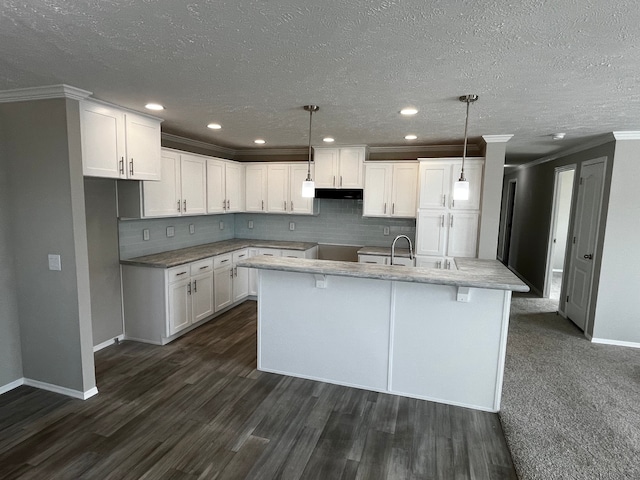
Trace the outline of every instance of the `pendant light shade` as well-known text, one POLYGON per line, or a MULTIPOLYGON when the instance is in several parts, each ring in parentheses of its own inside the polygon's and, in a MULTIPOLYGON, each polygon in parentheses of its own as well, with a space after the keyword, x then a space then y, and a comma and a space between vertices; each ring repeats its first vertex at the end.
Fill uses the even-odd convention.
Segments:
POLYGON ((453 200, 468 200, 470 195, 470 188, 469 183, 466 179, 464 173, 464 166, 466 158, 466 154, 468 137, 468 130, 469 108, 470 104, 478 100, 478 96, 473 94, 459 96, 459 100, 466 103, 466 113, 464 137, 463 155, 461 172, 459 180, 454 183, 453 196, 453 200))
POLYGON ((315 184, 311 177, 311 160, 312 156, 311 137, 312 118, 313 112, 319 111, 319 106, 315 105, 306 105, 302 108, 309 112, 309 132, 308 139, 309 143, 308 148, 308 167, 307 176, 306 180, 302 184, 301 196, 304 198, 314 198, 315 194, 315 184))

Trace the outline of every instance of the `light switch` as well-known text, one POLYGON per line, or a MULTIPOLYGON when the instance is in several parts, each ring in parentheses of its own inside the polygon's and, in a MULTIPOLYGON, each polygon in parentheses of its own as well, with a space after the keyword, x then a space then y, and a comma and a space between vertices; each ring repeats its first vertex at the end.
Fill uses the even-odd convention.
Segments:
POLYGON ((175 234, 175 228, 172 226, 168 226, 166 230, 166 233, 167 237, 173 237, 175 234))
POLYGON ((144 241, 148 241, 150 238, 150 236, 149 229, 143 229, 143 239, 144 241))
POLYGON ((222 222, 219 222, 219 226, 220 230, 224 230, 224 222, 220 221, 222 222))
POLYGON ((195 232, 195 226, 194 224, 190 224, 189 226, 189 230, 190 234, 194 234, 195 232))
POLYGON ((387 226, 385 226, 383 230, 383 235, 388 236, 390 233, 390 228, 387 226))
POLYGON ((254 227, 254 225, 253 220, 249 220, 248 223, 248 229, 253 229, 254 227))
POLYGON ((290 222, 289 225, 289 229, 290 231, 294 231, 295 229, 295 224, 294 222, 290 222))
POLYGON ((60 255, 54 254, 49 254, 48 257, 48 262, 49 270, 56 271, 61 271, 61 259, 60 255))

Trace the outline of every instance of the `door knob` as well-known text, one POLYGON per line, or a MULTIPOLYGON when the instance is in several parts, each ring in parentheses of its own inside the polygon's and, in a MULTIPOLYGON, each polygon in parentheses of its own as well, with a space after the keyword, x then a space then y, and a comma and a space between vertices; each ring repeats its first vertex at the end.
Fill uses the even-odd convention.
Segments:
POLYGON ((593 259, 593 254, 586 254, 582 257, 584 257, 584 259, 589 259, 589 260, 593 259))

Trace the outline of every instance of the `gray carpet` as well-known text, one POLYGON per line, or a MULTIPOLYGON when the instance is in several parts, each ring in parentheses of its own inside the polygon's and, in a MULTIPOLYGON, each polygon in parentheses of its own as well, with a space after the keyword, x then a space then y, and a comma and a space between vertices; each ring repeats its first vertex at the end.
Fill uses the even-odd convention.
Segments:
POLYGON ((557 303, 552 300, 535 298, 529 295, 513 296, 500 418, 515 465, 521 480, 538 479, 640 479, 640 349, 593 344, 586 340, 578 329, 569 321, 556 314, 557 303))

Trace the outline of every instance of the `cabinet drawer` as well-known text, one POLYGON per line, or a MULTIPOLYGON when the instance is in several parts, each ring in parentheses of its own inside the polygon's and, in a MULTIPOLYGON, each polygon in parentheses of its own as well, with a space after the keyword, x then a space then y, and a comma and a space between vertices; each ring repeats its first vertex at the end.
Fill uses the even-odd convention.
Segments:
POLYGON ((262 248, 258 250, 258 255, 271 256, 281 256, 281 250, 278 249, 262 248))
POLYGON ((234 252, 233 252, 232 256, 233 264, 235 264, 240 261, 249 258, 249 254, 248 249, 244 249, 234 252))
POLYGON ((183 265, 169 269, 167 273, 167 280, 169 284, 174 283, 177 281, 190 277, 190 266, 191 265, 187 264, 183 265))
POLYGON ((226 253, 228 254, 220 255, 213 257, 213 268, 215 269, 227 266, 231 266, 232 262, 232 254, 230 253, 226 253))
POLYGON ((295 258, 305 258, 305 253, 304 251, 296 250, 283 250, 281 251, 281 255, 282 257, 295 258))
POLYGON ((358 256, 359 260, 359 263, 376 264, 386 265, 388 262, 388 258, 390 257, 379 255, 366 255, 368 254, 362 255, 362 254, 358 256))
POLYGON ((202 260, 191 263, 190 267, 190 271, 191 275, 195 275, 209 271, 213 269, 213 257, 202 260))

